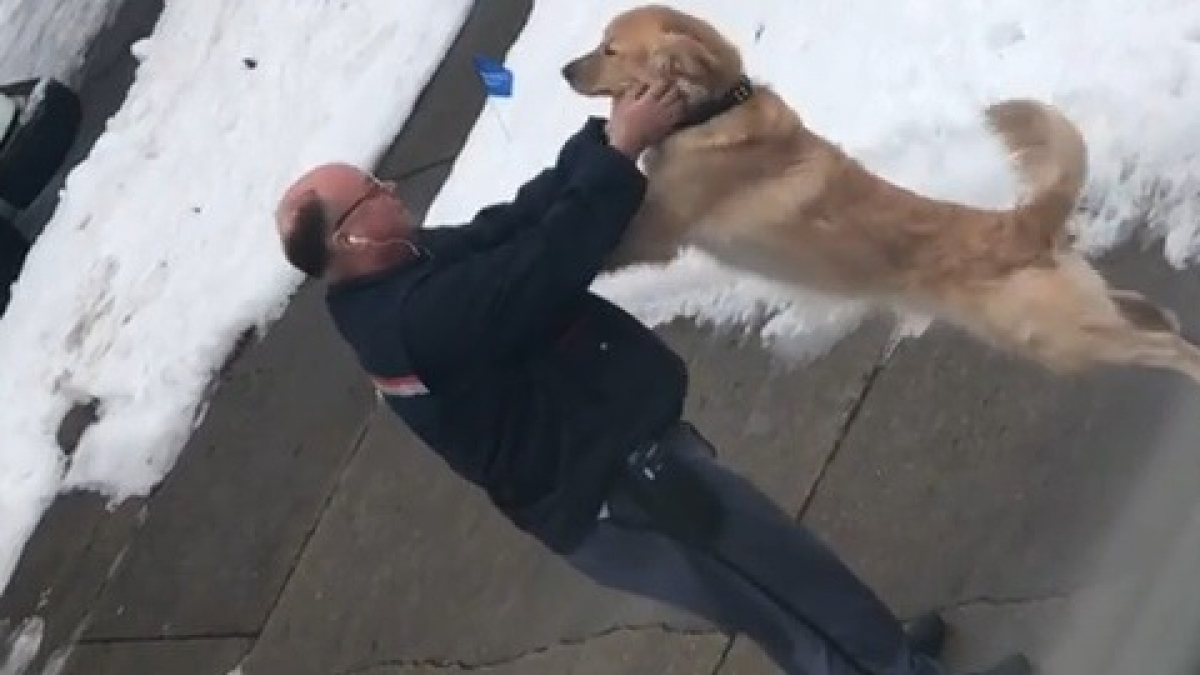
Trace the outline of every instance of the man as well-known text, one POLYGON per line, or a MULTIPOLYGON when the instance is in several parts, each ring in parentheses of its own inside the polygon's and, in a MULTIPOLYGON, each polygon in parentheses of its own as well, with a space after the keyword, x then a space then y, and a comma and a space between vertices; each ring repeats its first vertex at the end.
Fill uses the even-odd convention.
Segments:
MULTIPOLYGON (((877 598, 829 550, 746 481, 719 465, 705 439, 681 418, 688 383, 684 363, 650 329, 588 289, 641 203, 647 184, 635 161, 645 149, 668 135, 684 113, 678 93, 654 87, 615 102, 609 122, 593 117, 563 145, 555 163, 523 186, 511 202, 489 206, 462 227, 421 229, 386 184, 341 163, 317 167, 300 178, 282 198, 277 219, 285 256, 296 268, 329 282, 328 307, 334 322, 393 411, 457 473, 482 489, 511 521, 598 583, 672 603, 756 640, 785 672, 810 675, 943 673, 934 660, 942 642, 942 624, 935 614, 914 624, 908 634, 877 598)), ((1022 675, 1030 670, 1023 657, 1013 657, 988 672, 992 675, 1022 675)))

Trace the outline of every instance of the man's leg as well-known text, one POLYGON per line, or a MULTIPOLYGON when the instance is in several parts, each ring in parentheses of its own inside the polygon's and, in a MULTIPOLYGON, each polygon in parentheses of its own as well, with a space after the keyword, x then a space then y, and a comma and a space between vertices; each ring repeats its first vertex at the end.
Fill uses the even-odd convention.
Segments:
POLYGON ((663 600, 710 618, 727 629, 747 634, 764 648, 786 672, 830 673, 851 672, 878 675, 921 675, 941 672, 936 664, 912 651, 899 621, 831 551, 746 480, 713 461, 714 449, 688 425, 667 434, 653 451, 636 453, 631 471, 615 491, 609 506, 615 525, 605 524, 575 560, 578 567, 600 582, 663 600), (720 526, 679 522, 686 520, 707 520, 719 513, 720 526), (616 538, 622 541, 616 546, 605 543, 616 538))
POLYGON ((647 515, 619 494, 610 506, 611 513, 581 547, 567 558, 575 568, 602 585, 658 600, 712 621, 725 631, 745 634, 763 648, 784 672, 794 675, 864 675, 868 673, 849 661, 823 637, 804 624, 786 615, 774 601, 740 576, 735 570, 706 553, 692 548, 645 526, 647 515))
MULTIPOLYGON (((604 519, 583 546, 568 558, 576 567, 601 584, 654 598, 706 617, 731 632, 744 633, 759 644, 785 672, 812 675, 939 675, 945 672, 939 664, 913 650, 900 623, 880 600, 821 542, 743 478, 714 461, 712 449, 700 435, 686 432, 669 434, 660 444, 671 457, 643 464, 614 491, 604 519), (669 519, 723 510, 719 527, 667 524, 669 519), (684 510, 664 504, 688 503, 684 510), (647 495, 658 487, 668 494, 647 495), (700 490, 688 490, 689 482, 698 484, 700 490), (705 542, 701 537, 710 533, 716 538, 705 542), (654 474, 669 476, 658 482, 654 474)), ((1032 666, 1023 656, 1013 655, 985 671, 989 675, 1030 675, 1032 666)))
POLYGON ((824 637, 865 672, 892 675, 939 672, 935 664, 911 651, 900 621, 863 582, 825 544, 746 479, 716 461, 713 449, 700 434, 686 425, 682 431, 667 437, 668 450, 691 470, 716 498, 726 518, 715 541, 708 545, 716 557, 773 600, 783 613, 824 637))

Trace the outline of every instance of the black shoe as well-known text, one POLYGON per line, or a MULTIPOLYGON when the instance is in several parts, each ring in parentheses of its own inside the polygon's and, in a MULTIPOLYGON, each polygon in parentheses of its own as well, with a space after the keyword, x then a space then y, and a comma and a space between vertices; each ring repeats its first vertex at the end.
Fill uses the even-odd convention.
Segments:
POLYGON ((946 637, 946 623, 939 614, 931 611, 916 617, 904 624, 904 631, 911 649, 918 654, 935 660, 939 658, 943 650, 946 637))
POLYGON ((1023 655, 1017 654, 1005 658, 995 665, 983 670, 975 672, 969 675, 1033 675, 1034 671, 1032 663, 1023 655))

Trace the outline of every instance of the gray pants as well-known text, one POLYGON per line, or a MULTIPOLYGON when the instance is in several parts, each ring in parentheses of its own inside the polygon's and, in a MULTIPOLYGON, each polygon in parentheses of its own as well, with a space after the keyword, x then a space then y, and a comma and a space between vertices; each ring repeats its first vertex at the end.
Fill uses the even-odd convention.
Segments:
POLYGON ((724 513, 724 522, 713 542, 689 542, 668 532, 634 492, 618 484, 593 534, 567 559, 575 568, 602 585, 655 599, 708 619, 726 631, 751 637, 787 674, 822 675, 937 675, 943 672, 936 663, 910 651, 899 621, 859 579, 818 539, 744 479, 716 462, 706 441, 694 432, 675 433, 663 449, 700 481, 724 513))

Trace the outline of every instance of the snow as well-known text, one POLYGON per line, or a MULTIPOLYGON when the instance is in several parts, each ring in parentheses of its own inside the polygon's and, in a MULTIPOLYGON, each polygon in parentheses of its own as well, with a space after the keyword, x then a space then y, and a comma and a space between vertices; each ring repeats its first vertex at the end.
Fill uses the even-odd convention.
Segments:
MULTIPOLYGON (((280 255, 271 214, 280 193, 301 171, 322 160, 343 160, 369 167, 403 125, 420 92, 459 30, 472 3, 467 0, 360 0, 354 3, 211 0, 204 2, 168 2, 151 38, 136 46, 141 63, 127 99, 89 155, 68 177, 59 207, 30 256, 0 329, 0 584, 6 586, 20 552, 45 508, 60 490, 95 489, 116 501, 148 493, 165 475, 203 413, 202 402, 212 376, 245 328, 262 329, 280 313, 300 280, 280 255), (84 434, 71 462, 60 451, 54 436, 65 412, 95 399, 100 419, 84 434)), ((22 11, 62 13, 80 2, 42 8, 39 0, 22 11)))
POLYGON ((0 0, 0 36, 0 83, 39 77, 53 77, 69 82, 82 64, 86 48, 92 38, 112 17, 121 4, 115 0, 93 0, 69 2, 55 2, 51 0, 0 0))
POLYGON ((0 675, 24 675, 37 654, 45 632, 45 623, 41 618, 35 617, 25 621, 13 631, 11 635, 5 638, 5 649, 1 653, 6 654, 5 662, 0 663, 0 675))
MULTIPOLYGON (((0 331, 0 584, 6 585, 21 549, 43 511, 60 490, 95 489, 116 501, 148 492, 162 479, 200 418, 210 378, 244 328, 264 329, 279 315, 299 280, 280 257, 270 218, 276 197, 295 175, 315 162, 340 159, 368 166, 389 143, 466 15, 468 0, 369 0, 330 2, 212 0, 168 3, 152 38, 136 46, 142 64, 127 100, 89 156, 68 179, 59 208, 28 262, 0 331), (54 435, 65 412, 95 399, 99 416, 68 463, 54 435)), ((1015 185, 997 145, 983 130, 979 112, 988 102, 1007 95, 1036 96, 1060 104, 1079 122, 1091 143, 1092 173, 1087 199, 1096 216, 1082 223, 1082 246, 1097 252, 1131 235, 1130 223, 1142 217, 1164 242, 1166 259, 1182 267, 1198 254, 1194 199, 1200 144, 1192 116, 1199 109, 1200 5, 1179 0, 963 0, 959 2, 850 0, 678 0, 677 6, 711 19, 744 48, 750 74, 777 87, 813 126, 889 178, 932 195, 998 206, 1010 201, 1015 185)), ((515 97, 490 101, 428 217, 434 223, 462 222, 489 201, 509 198, 520 182, 551 161, 562 139, 604 105, 571 94, 557 72, 564 61, 594 45, 604 22, 631 0, 594 0, 586 3, 540 2, 507 61, 516 72, 515 97)), ((654 325, 685 315, 721 323, 762 321, 761 335, 800 359, 821 353, 858 324, 861 306, 739 277, 692 251, 666 269, 636 269, 601 280, 596 287, 654 325)), ((67 72, 78 60, 78 46, 107 18, 110 4, 1 0, 6 70, 15 76, 67 72), (39 42, 58 46, 34 58, 22 54, 39 42)))
MULTIPOLYGON (((709 19, 742 48, 750 76, 777 88, 811 126, 889 179, 931 195, 989 206, 1009 205, 1017 187, 999 147, 981 125, 984 105, 1005 96, 1034 96, 1061 105, 1081 127, 1090 143, 1091 177, 1085 202, 1097 215, 1081 224, 1081 248, 1096 253, 1127 239, 1137 218, 1148 218, 1148 230, 1165 239, 1165 256, 1180 267, 1199 254, 1196 210, 1200 163, 1194 113, 1200 106, 1200 5, 1182 0, 1065 0, 1054 3, 1002 0, 878 2, 874 0, 739 0, 677 0, 671 5, 709 19)), ((552 160, 560 142, 578 126, 583 114, 607 112, 604 103, 582 99, 568 89, 558 72, 564 62, 597 44, 604 24, 614 13, 641 3, 630 0, 597 0, 587 3, 541 2, 506 60, 517 76, 514 98, 493 100, 478 122, 428 217, 436 223, 459 223, 488 201, 509 198, 521 181, 552 160)), ((817 356, 858 325, 865 309, 856 304, 740 276, 694 250, 667 267, 642 267, 600 279, 595 288, 654 326, 684 315, 708 322, 758 325, 761 336, 781 352, 802 359, 817 356)))

